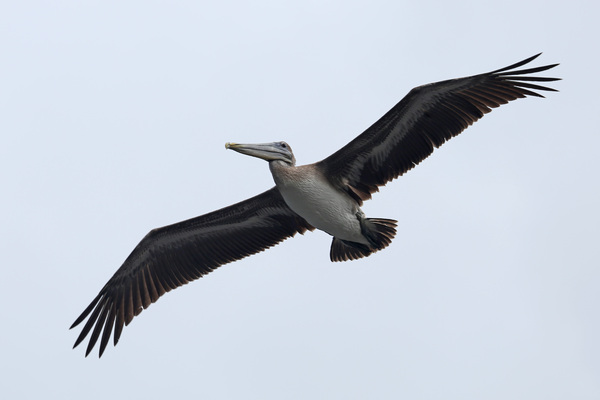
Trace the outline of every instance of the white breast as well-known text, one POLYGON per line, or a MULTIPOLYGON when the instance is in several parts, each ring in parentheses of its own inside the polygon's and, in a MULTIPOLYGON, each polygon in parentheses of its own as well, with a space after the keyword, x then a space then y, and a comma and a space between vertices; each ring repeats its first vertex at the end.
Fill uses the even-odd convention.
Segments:
POLYGON ((356 214, 362 212, 355 200, 345 193, 336 189, 322 176, 318 170, 311 165, 294 167, 271 168, 275 182, 288 206, 313 226, 341 239, 367 244, 368 243, 361 233, 360 224, 356 214))

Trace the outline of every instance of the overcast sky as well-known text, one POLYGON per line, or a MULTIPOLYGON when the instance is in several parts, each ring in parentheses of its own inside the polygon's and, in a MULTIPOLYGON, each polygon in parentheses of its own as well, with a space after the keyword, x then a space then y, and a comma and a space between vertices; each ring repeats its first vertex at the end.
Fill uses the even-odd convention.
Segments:
POLYGON ((346 1, 258 2, 58 1, 4 2, 0 8, 0 170, 2 185, 0 224, 3 276, 0 280, 1 398, 385 399, 600 399, 600 223, 598 97, 598 7, 594 1, 518 1, 495 3, 476 1, 346 1), (257 194, 273 185, 266 162, 225 150, 224 142, 288 141, 300 165, 318 161, 343 146, 386 112, 416 85, 498 69, 542 51, 535 65, 562 63, 544 75, 564 78, 545 99, 527 98, 497 109, 441 148, 411 172, 381 190, 364 208, 368 216, 398 219, 398 234, 390 247, 364 260, 334 264, 329 261, 330 236, 317 231, 289 240, 271 250, 224 267, 161 298, 126 328, 117 348, 110 345, 102 359, 71 348, 80 330, 67 329, 150 229, 200 215, 257 194))

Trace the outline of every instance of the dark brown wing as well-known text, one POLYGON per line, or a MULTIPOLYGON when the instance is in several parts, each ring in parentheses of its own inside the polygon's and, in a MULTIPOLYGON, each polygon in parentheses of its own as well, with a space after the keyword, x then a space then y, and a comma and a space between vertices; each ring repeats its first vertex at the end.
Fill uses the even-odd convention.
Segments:
POLYGON ((180 286, 199 278, 222 265, 262 251, 294 235, 315 229, 289 208, 275 187, 262 194, 214 212, 178 223, 153 230, 146 235, 96 297, 71 326, 73 328, 89 317, 74 345, 78 345, 92 332, 86 352, 87 357, 102 333, 99 355, 103 354, 114 326, 114 345, 118 342, 124 325, 128 325, 134 317, 165 293, 180 286))
POLYGON ((544 97, 538 91, 557 91, 551 88, 532 83, 560 80, 556 78, 525 76, 555 67, 557 64, 521 70, 514 70, 536 59, 541 53, 523 61, 495 71, 474 76, 438 82, 414 88, 401 101, 363 133, 335 153, 317 164, 334 183, 348 188, 349 193, 360 203, 368 198, 383 185, 408 171, 431 154, 434 149, 460 133, 473 123, 495 108, 510 101, 528 96, 544 97))

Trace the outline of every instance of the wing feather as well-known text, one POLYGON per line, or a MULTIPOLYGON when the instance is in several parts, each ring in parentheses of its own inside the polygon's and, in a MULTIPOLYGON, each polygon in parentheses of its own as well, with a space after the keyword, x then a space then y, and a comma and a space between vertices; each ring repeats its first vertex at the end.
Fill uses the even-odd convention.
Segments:
POLYGON ((410 170, 448 140, 456 136, 493 109, 514 100, 528 96, 545 97, 537 91, 556 91, 555 89, 529 82, 547 82, 560 80, 556 78, 531 76, 522 76, 552 69, 556 64, 518 70, 514 70, 538 58, 539 54, 514 64, 488 73, 462 78, 443 81, 414 88, 401 101, 363 133, 335 153, 318 163, 333 184, 348 187, 353 193, 361 193, 356 198, 359 203, 366 199, 381 186, 410 170))
POLYGON ((73 347, 78 345, 91 333, 86 352, 87 357, 100 337, 99 355, 102 355, 114 329, 114 344, 116 345, 125 326, 166 292, 197 279, 222 265, 262 251, 294 235, 315 229, 287 206, 276 187, 260 195, 214 212, 169 226, 152 230, 136 247, 98 295, 76 320, 70 328, 75 327, 88 318, 73 347))

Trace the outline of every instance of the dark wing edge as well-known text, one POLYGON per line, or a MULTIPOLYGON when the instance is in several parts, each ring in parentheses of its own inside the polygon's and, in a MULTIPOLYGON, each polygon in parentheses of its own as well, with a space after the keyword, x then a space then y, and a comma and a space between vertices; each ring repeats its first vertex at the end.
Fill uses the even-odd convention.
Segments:
POLYGON ((348 186, 348 192, 361 204, 382 186, 411 169, 431 154, 433 150, 460 133, 493 109, 514 100, 528 96, 545 97, 536 91, 558 91, 554 89, 531 82, 549 82, 561 79, 528 75, 551 69, 560 64, 554 64, 520 70, 516 69, 540 57, 540 53, 515 64, 487 73, 429 84, 414 88, 397 104, 388 112, 364 132, 338 151, 318 163, 328 177, 336 184, 348 186))
POLYGON ((114 346, 119 340, 123 327, 166 292, 200 278, 220 266, 265 250, 298 233, 315 229, 289 208, 275 187, 262 194, 205 215, 153 230, 145 236, 95 298, 70 327, 71 330, 89 317, 73 347, 77 346, 91 333, 85 356, 90 353, 102 333, 98 357, 103 354, 114 328, 114 346))

